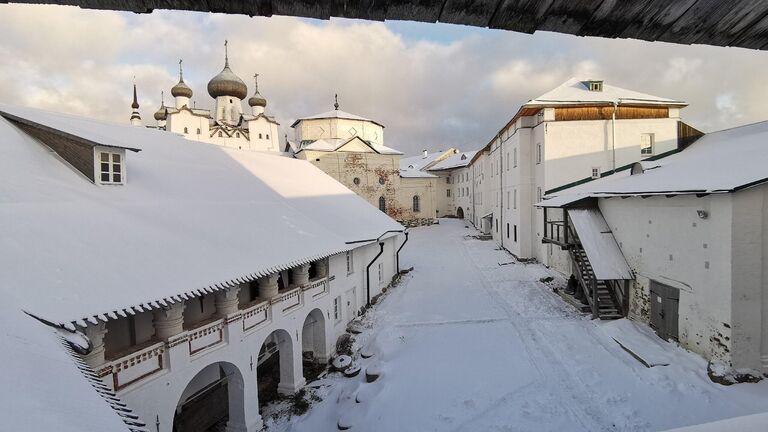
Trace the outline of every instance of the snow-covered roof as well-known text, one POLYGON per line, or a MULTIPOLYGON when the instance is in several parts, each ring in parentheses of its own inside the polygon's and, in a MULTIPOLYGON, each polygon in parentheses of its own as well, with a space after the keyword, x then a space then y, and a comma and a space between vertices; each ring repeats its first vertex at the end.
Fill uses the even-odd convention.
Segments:
POLYGON ((30 109, 0 106, 0 110, 106 144, 141 147, 142 152, 129 154, 125 160, 126 184, 117 186, 94 185, 41 144, 0 116, 0 236, 3 240, 0 263, 0 290, 6 299, 35 314, 57 324, 100 315, 111 317, 132 306, 155 307, 169 297, 198 294, 224 286, 350 249, 347 242, 376 238, 389 230, 402 230, 403 227, 307 161, 201 143, 160 131, 113 124, 30 109))
POLYGON ((625 89, 605 83, 602 84, 602 91, 590 91, 587 83, 594 80, 589 79, 571 78, 564 83, 552 90, 526 103, 523 107, 564 105, 597 103, 606 104, 617 102, 624 104, 642 105, 687 106, 685 102, 669 99, 625 89))
POLYGON ((468 166, 475 155, 478 151, 470 151, 456 154, 445 159, 428 168, 428 170, 433 171, 444 170, 456 168, 464 167, 468 166))
POLYGON ((400 169, 400 177, 405 178, 436 178, 438 177, 425 171, 420 170, 416 169, 400 169))
POLYGON ((548 207, 551 199, 563 205, 581 198, 608 196, 697 194, 708 193, 723 193, 736 191, 746 187, 762 183, 768 180, 768 166, 764 163, 768 156, 768 121, 753 124, 720 131, 707 134, 682 151, 654 161, 645 161, 641 163, 643 173, 632 175, 630 169, 551 194, 539 205, 548 207))
POLYGON ((437 152, 429 153, 426 156, 422 154, 415 156, 401 158, 400 163, 400 169, 411 169, 422 170, 431 166, 442 156, 446 155, 447 152, 454 152, 454 149, 442 150, 437 152))
MULTIPOLYGON (((131 430, 81 372, 72 355, 67 352, 60 337, 49 327, 23 312, 6 298, 0 305, 0 344, 3 348, 0 352, 0 397, 4 404, 3 429, 17 431, 42 431, 75 432, 89 431, 126 432, 131 430)), ((57 297, 57 293, 50 291, 46 295, 57 297)), ((137 426, 136 430, 146 430, 137 426)))
POLYGON ((397 155, 402 155, 403 153, 395 149, 379 144, 374 144, 364 140, 358 136, 354 136, 348 139, 335 138, 321 139, 307 143, 302 144, 300 151, 305 150, 321 151, 330 152, 337 151, 350 142, 354 140, 359 140, 369 147, 375 152, 380 154, 397 155))
POLYGON ((589 208, 587 209, 570 209, 568 213, 586 253, 595 275, 598 280, 624 280, 633 279, 632 273, 607 223, 598 209, 589 208))
POLYGON ((343 119, 352 120, 367 121, 375 124, 383 128, 384 126, 377 122, 373 120, 357 115, 353 114, 340 110, 334 110, 330 111, 305 117, 298 118, 290 127, 295 127, 298 123, 304 120, 325 119, 343 119))

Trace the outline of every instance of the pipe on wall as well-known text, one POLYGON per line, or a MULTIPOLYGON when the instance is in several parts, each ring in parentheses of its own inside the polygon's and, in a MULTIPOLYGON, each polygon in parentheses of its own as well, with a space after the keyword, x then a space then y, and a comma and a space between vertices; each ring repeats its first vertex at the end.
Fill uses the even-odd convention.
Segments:
POLYGON ((384 242, 379 242, 380 250, 378 253, 366 267, 366 295, 367 293, 366 307, 370 307, 371 303, 370 302, 371 298, 370 291, 370 268, 383 253, 384 249, 384 242))

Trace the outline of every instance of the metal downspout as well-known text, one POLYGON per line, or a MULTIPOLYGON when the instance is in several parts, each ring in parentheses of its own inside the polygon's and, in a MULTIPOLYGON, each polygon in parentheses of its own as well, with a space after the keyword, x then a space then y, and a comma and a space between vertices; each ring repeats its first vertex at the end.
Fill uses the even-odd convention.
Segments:
POLYGON ((409 232, 405 230, 404 234, 405 236, 405 240, 398 249, 396 253, 396 265, 397 273, 401 272, 400 271, 400 267, 399 256, 400 252, 408 241, 409 239, 409 232))
POLYGON ((367 296, 366 307, 370 307, 371 303, 370 302, 371 298, 370 293, 370 268, 375 262, 383 253, 384 249, 384 242, 379 242, 380 250, 379 252, 366 267, 366 288, 367 296))

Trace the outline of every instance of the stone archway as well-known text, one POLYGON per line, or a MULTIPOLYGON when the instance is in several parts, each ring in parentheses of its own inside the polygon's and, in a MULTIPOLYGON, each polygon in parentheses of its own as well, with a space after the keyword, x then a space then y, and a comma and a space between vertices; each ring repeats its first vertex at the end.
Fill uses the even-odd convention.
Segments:
POLYGON ((457 218, 464 219, 464 212, 462 208, 460 207, 458 207, 456 213, 457 218))
POLYGON ((281 394, 291 394, 304 383, 301 375, 299 352, 295 352, 291 335, 285 329, 277 329, 267 336, 259 350, 257 366, 257 379, 259 403, 262 406, 277 398, 281 394), (297 373, 297 364, 299 365, 297 373))
POLYGON ((328 362, 330 355, 328 348, 326 333, 326 320, 325 316, 321 310, 316 308, 311 311, 307 316, 304 322, 302 330, 302 349, 303 371, 304 377, 309 381, 315 379, 319 373, 323 370, 328 362))
POLYGON ((239 369, 233 364, 225 362, 218 362, 207 366, 201 370, 190 380, 178 401, 174 417, 173 426, 173 432, 203 432, 220 429, 233 430, 242 430, 242 426, 246 424, 245 417, 244 385, 243 376, 239 369))

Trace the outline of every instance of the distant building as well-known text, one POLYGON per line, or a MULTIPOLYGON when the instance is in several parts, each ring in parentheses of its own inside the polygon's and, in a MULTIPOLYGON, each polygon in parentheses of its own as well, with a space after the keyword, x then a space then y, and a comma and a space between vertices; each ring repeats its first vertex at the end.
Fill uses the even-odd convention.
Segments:
MULTIPOLYGON (((156 123, 153 127, 181 135, 188 139, 220 145, 225 147, 259 151, 280 152, 278 127, 279 123, 265 112, 267 101, 260 93, 258 87, 258 73, 254 77, 254 94, 246 100, 248 90, 246 84, 231 70, 225 42, 225 60, 223 70, 209 81, 207 87, 209 96, 215 100, 215 107, 213 111, 196 108, 191 102, 194 91, 184 82, 181 60, 179 64, 179 82, 170 89, 175 103, 171 106, 166 106, 164 100, 153 116, 156 123), (251 110, 243 111, 243 102, 247 102, 251 110)), ((132 125, 141 126, 142 122, 138 111, 139 105, 136 98, 136 88, 134 84, 133 112, 130 119, 132 125)))
POLYGON ((295 132, 295 141, 287 144, 286 150, 297 158, 307 160, 343 184, 389 216, 408 225, 431 224, 437 216, 435 197, 437 177, 428 173, 414 171, 405 172, 401 170, 401 152, 384 145, 384 126, 373 120, 340 110, 337 100, 332 111, 297 119, 292 125, 295 132))

